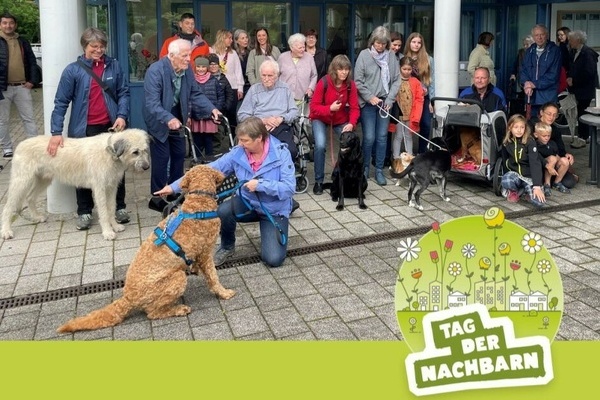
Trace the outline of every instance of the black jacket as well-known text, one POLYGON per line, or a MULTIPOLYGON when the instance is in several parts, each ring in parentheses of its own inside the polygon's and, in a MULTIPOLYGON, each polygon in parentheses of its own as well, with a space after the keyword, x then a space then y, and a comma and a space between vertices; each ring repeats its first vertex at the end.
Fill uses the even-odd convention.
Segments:
POLYGON ((513 171, 525 177, 531 178, 534 186, 542 186, 543 178, 542 162, 537 150, 536 141, 530 137, 526 144, 522 144, 521 139, 514 139, 510 141, 502 146, 502 157, 504 165, 508 171, 513 171))
POLYGON ((591 48, 585 45, 584 44, 577 59, 573 60, 575 53, 572 54, 569 70, 567 76, 572 78, 573 86, 568 88, 569 92, 574 94, 577 100, 588 100, 595 97, 595 88, 598 87, 597 62, 598 63, 599 54, 591 48))
MULTIPOLYGON (((36 59, 29 42, 19 36, 17 39, 19 41, 24 64, 26 81, 38 86, 41 81, 41 77, 38 72, 36 59)), ((5 39, 0 36, 0 65, 8 66, 8 45, 5 39)), ((0 72, 0 88, 3 92, 7 90, 8 76, 8 68, 4 67, 0 72)))
POLYGON ((328 56, 326 50, 317 46, 316 51, 314 56, 314 60, 317 71, 318 76, 317 80, 321 79, 327 72, 328 68, 328 56))

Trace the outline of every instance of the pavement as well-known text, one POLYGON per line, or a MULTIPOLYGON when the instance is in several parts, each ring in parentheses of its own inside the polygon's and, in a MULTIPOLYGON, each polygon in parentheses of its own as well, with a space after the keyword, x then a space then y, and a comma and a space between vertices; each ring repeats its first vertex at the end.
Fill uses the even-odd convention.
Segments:
MULTIPOLYGON (((422 235, 434 221, 443 222, 456 217, 483 213, 491 206, 500 206, 512 221, 540 234, 559 268, 563 280, 565 309, 556 340, 600 340, 600 236, 597 223, 600 212, 600 188, 583 183, 589 175, 587 149, 573 150, 582 181, 570 195, 557 193, 550 197, 547 210, 537 211, 524 202, 512 203, 494 195, 488 183, 451 175, 448 187, 449 202, 441 201, 434 186, 422 196, 424 212, 406 205, 407 183, 382 187, 370 180, 366 198, 367 210, 360 210, 353 199, 347 200, 344 211, 338 211, 328 195, 312 195, 313 171, 309 162, 309 191, 294 197, 302 204, 290 220, 289 256, 281 268, 268 268, 258 260, 259 234, 257 223, 238 226, 236 256, 218 271, 223 286, 238 291, 231 300, 219 300, 209 292, 203 279, 191 275, 182 301, 194 310, 188 316, 151 321, 141 312, 134 313, 116 327, 72 334, 56 334, 56 328, 69 319, 104 306, 121 295, 125 273, 140 244, 152 231, 160 219, 159 214, 147 208, 149 196, 149 173, 126 172, 127 207, 132 220, 113 242, 102 239, 96 216, 90 231, 76 231, 75 213, 59 215, 51 214, 47 222, 36 225, 19 216, 14 225, 15 239, 0 241, 0 340, 312 340, 402 340, 394 310, 394 292, 399 261, 398 248, 401 240, 422 235)), ((6 203, 11 161, 3 158, 0 162, 0 208, 6 203)), ((24 140, 24 132, 18 114, 13 110, 9 131, 15 143, 24 140)), ((43 129, 42 88, 34 91, 35 110, 41 133, 43 129)), ((327 175, 331 170, 331 159, 327 153, 327 175)))

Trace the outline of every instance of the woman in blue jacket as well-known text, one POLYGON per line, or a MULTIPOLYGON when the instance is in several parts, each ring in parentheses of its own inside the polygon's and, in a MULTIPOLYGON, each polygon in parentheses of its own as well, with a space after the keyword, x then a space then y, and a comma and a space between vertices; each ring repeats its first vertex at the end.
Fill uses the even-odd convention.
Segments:
MULTIPOLYGON (((54 101, 54 108, 51 115, 51 139, 48 146, 48 153, 53 157, 62 145, 65 116, 70 103, 71 111, 67 135, 71 138, 81 138, 94 136, 112 129, 119 131, 125 128, 129 112, 130 97, 128 84, 118 61, 106 55, 107 37, 104 32, 96 28, 88 28, 83 32, 80 40, 84 54, 64 69, 60 79, 54 101), (102 85, 91 75, 95 74, 102 85)), ((78 230, 87 230, 91 226, 94 203, 91 189, 76 188, 78 221, 76 226, 78 230)), ((116 197, 117 205, 115 217, 118 223, 129 223, 129 216, 125 208, 125 183, 123 178, 118 188, 116 197)))
MULTIPOLYGON (((235 253, 235 233, 237 222, 259 222, 261 237, 261 260, 271 267, 280 267, 286 258, 289 217, 292 210, 292 199, 296 184, 294 164, 287 146, 269 133, 260 118, 251 116, 239 124, 236 131, 236 136, 239 144, 217 160, 208 165, 227 176, 234 173, 240 182, 245 182, 238 193, 229 200, 222 203, 217 210, 221 223, 221 245, 214 255, 215 266, 221 265, 235 253)), ((180 192, 180 179, 154 193, 158 197, 180 192)))

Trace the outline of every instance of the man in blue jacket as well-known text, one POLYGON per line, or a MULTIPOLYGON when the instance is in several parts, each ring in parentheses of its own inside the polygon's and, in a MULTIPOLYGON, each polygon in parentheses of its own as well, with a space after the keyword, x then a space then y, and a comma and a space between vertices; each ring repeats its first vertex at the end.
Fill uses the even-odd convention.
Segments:
POLYGON ((553 42, 549 40, 548 31, 545 25, 537 24, 532 30, 532 36, 535 42, 526 51, 523 61, 520 74, 520 82, 523 87, 526 98, 531 104, 531 115, 534 116, 538 115, 540 106, 547 102, 557 103, 558 99, 558 91, 561 63, 562 57, 560 48, 553 42))
MULTIPOLYGON (((184 174, 184 160, 186 148, 185 138, 180 134, 179 130, 183 125, 188 123, 191 111, 191 102, 203 114, 211 114, 215 122, 219 117, 220 113, 216 107, 208 100, 195 80, 193 72, 189 68, 191 52, 191 45, 189 41, 182 39, 178 39, 171 42, 168 47, 168 55, 151 65, 148 69, 144 80, 145 104, 143 110, 144 118, 149 134, 155 139, 150 143, 151 157, 151 193, 154 193, 184 174)), ((148 207, 161 212, 167 204, 163 199, 151 198, 148 207)))
POLYGON ((490 73, 487 67, 479 67, 474 70, 473 79, 473 86, 466 88, 459 94, 459 98, 477 100, 481 102, 487 112, 500 111, 506 112, 506 108, 507 106, 504 94, 499 88, 490 83, 490 73))

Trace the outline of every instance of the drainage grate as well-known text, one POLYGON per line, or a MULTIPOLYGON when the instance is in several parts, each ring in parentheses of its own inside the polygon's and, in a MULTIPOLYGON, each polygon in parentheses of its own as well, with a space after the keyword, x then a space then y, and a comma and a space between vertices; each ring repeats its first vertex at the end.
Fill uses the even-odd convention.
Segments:
MULTIPOLYGON (((84 285, 71 287, 50 291, 0 299, 0 310, 9 309, 22 306, 37 304, 106 291, 119 289, 124 286, 124 280, 111 280, 84 285)), ((429 231, 430 226, 415 227, 391 232, 387 232, 366 236, 316 244, 288 250, 288 257, 294 257, 337 249, 415 236, 424 234, 429 231)), ((549 207, 537 210, 528 209, 520 211, 506 212, 506 219, 513 220, 543 214, 559 212, 582 208, 587 208, 600 205, 600 199, 549 207)), ((226 269, 261 262, 259 254, 229 260, 216 269, 226 269)))

